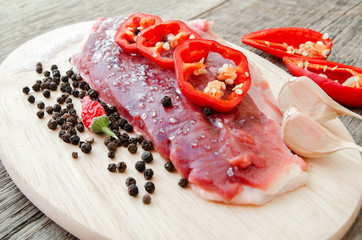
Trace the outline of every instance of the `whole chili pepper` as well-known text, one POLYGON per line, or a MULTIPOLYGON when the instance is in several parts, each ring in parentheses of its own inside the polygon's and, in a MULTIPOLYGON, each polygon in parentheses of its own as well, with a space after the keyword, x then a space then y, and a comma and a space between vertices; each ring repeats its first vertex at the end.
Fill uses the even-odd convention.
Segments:
POLYGON ((140 31, 151 26, 155 24, 161 23, 163 21, 158 16, 145 14, 141 13, 135 13, 128 17, 120 26, 114 38, 117 43, 122 49, 125 52, 130 54, 139 52, 136 45, 136 38, 140 31))
POLYGON ((106 133, 113 137, 117 139, 117 137, 109 128, 109 121, 106 114, 104 109, 100 103, 92 100, 88 95, 83 98, 82 105, 82 109, 81 116, 83 120, 84 125, 90 130, 91 130, 96 133, 106 133))
POLYGON ((181 91, 186 98, 195 104, 202 107, 208 107, 218 112, 227 112, 233 109, 243 98, 245 94, 249 89, 251 85, 250 73, 247 59, 244 54, 236 50, 220 44, 211 40, 198 39, 194 40, 187 40, 176 49, 174 55, 176 75, 178 84, 181 91), (217 53, 222 56, 225 62, 233 62, 233 64, 225 64, 219 69, 217 79, 215 79, 215 73, 207 74, 206 66, 208 54, 212 52, 217 53), (196 77, 196 85, 198 85, 197 81, 205 77, 197 78, 201 74, 206 74, 209 81, 203 91, 198 87, 193 85, 189 79, 196 77), (224 94, 223 90, 225 90, 228 94, 224 94))
POLYGON ((355 67, 329 61, 317 59, 290 57, 284 57, 283 60, 293 76, 306 76, 310 78, 314 81, 333 99, 341 104, 346 106, 359 108, 362 107, 362 68, 355 67))
POLYGON ((141 32, 137 38, 136 44, 141 54, 155 63, 159 66, 165 69, 174 69, 174 65, 173 54, 174 50, 183 42, 188 39, 197 39, 201 38, 198 34, 189 28, 186 24, 181 21, 167 21, 152 26, 148 28, 141 32))
POLYGON ((290 57, 296 56, 320 59, 327 59, 330 53, 333 44, 331 39, 325 34, 306 28, 287 27, 285 28, 274 28, 262 30, 250 33, 242 37, 242 42, 277 57, 291 56, 290 57))

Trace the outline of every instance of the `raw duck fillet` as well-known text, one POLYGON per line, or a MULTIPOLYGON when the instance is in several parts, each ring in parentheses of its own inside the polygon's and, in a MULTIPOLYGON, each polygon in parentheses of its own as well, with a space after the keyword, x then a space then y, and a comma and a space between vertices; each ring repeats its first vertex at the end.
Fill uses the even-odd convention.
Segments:
MULTIPOLYGON (((94 25, 90 34, 79 52, 72 57, 72 63, 75 68, 90 85, 94 89, 98 91, 102 100, 117 107, 120 113, 130 121, 137 131, 153 142, 155 148, 164 159, 172 161, 180 174, 188 179, 194 191, 202 197, 211 200, 237 204, 262 204, 275 196, 304 184, 306 179, 306 163, 300 158, 290 152, 283 142, 279 123, 280 114, 268 99, 259 96, 268 95, 268 90, 263 90, 263 79, 257 69, 251 66, 251 73, 257 87, 252 88, 253 97, 258 98, 256 102, 274 107, 270 107, 272 114, 279 113, 278 117, 266 116, 258 109, 251 96, 247 94, 241 103, 232 112, 225 114, 219 114, 215 113, 206 117, 203 113, 203 109, 189 102, 179 91, 174 71, 162 69, 144 57, 126 54, 121 49, 114 41, 114 36, 119 26, 125 19, 124 16, 110 19, 99 19, 94 25), (172 107, 165 107, 161 106, 161 99, 166 95, 172 98, 172 107), (256 93, 262 90, 263 94, 256 93)), ((205 19, 186 23, 206 38, 217 38, 210 29, 210 25, 205 19)))

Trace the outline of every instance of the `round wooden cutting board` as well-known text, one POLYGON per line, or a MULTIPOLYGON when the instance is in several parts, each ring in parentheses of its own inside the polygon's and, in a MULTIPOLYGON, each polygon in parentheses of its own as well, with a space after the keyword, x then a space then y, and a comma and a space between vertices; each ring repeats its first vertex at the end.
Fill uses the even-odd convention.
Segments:
MULTIPOLYGON (((362 162, 360 153, 352 150, 344 150, 325 158, 309 160, 309 178, 306 185, 274 199, 263 206, 243 206, 227 205, 204 200, 197 196, 190 188, 182 189, 177 184, 180 177, 177 173, 169 173, 163 168, 164 161, 154 152, 154 161, 147 165, 155 171, 153 181, 156 187, 150 206, 143 204, 142 197, 145 193, 143 186, 145 182, 143 175, 137 172, 133 166, 143 152, 140 148, 136 154, 132 155, 124 148, 118 149, 114 160, 107 158, 107 150, 103 143, 105 136, 95 135, 87 131, 80 134, 82 140, 89 136, 95 136, 92 153, 86 154, 82 153, 77 146, 65 143, 58 138, 58 132, 47 129, 48 115, 43 119, 38 119, 36 115, 37 109, 36 104, 30 104, 21 89, 25 86, 32 86, 36 79, 42 79, 42 75, 35 73, 35 65, 37 61, 42 61, 44 69, 48 70, 52 64, 57 64, 62 74, 70 68, 69 58, 76 50, 78 45, 93 23, 87 22, 64 27, 40 36, 24 44, 9 55, 0 67, 0 118, 2 131, 0 135, 0 157, 10 176, 19 188, 37 207, 58 224, 76 236, 83 239, 142 239, 318 239, 338 239, 344 235, 355 219, 361 206, 362 186, 362 162), (136 198, 128 195, 125 180, 129 176, 136 178, 140 193, 136 198), (112 173, 107 170, 108 163, 125 161, 128 167, 125 173, 112 173), (74 160, 70 154, 74 151, 79 151, 79 158, 74 160)), ((275 95, 290 75, 262 58, 239 47, 233 46, 244 52, 250 60, 259 66, 275 95)), ((353 139, 339 120, 334 120, 330 122, 344 139, 353 139)), ((53 92, 49 99, 45 99, 41 93, 33 93, 37 101, 43 100, 46 105, 53 105, 61 91, 53 92)), ((75 106, 79 113, 80 101, 74 99, 75 106)))

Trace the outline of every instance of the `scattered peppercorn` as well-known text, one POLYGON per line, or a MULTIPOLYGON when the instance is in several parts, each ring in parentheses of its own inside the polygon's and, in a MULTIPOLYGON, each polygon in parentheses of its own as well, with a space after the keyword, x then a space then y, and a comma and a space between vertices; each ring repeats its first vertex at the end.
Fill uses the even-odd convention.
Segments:
POLYGON ((130 186, 132 184, 136 184, 136 180, 132 177, 128 177, 125 182, 126 186, 130 186))
POLYGON ((127 148, 130 153, 133 154, 137 152, 137 145, 133 143, 131 144, 129 144, 127 148))
POLYGON ((167 96, 164 96, 161 100, 162 105, 165 107, 170 107, 172 103, 171 98, 167 96))
POLYGON ((62 139, 64 142, 69 143, 71 142, 70 137, 71 139, 71 136, 69 132, 65 132, 67 133, 63 134, 62 139))
POLYGON ((142 142, 144 139, 145 138, 141 135, 138 135, 136 138, 136 139, 138 143, 142 143, 142 142))
POLYGON ((41 101, 37 103, 37 107, 40 109, 44 109, 45 107, 45 106, 44 102, 41 101))
POLYGON ((58 69, 58 66, 55 64, 54 63, 51 67, 51 71, 56 70, 54 69, 58 69))
POLYGON ((131 133, 129 132, 133 132, 133 126, 130 124, 128 123, 124 125, 124 129, 125 131, 131 133))
POLYGON ((109 142, 106 147, 108 147, 106 148, 110 151, 116 151, 116 150, 118 146, 118 144, 113 141, 111 142, 109 142))
POLYGON ((170 161, 167 161, 164 165, 165 169, 170 172, 174 172, 175 170, 174 164, 170 161))
POLYGON ((120 140, 123 142, 127 142, 128 143, 129 138, 130 138, 128 134, 127 133, 123 133, 122 135, 121 133, 120 140))
POLYGON ((122 161, 123 162, 118 162, 117 165, 117 170, 120 172, 124 172, 125 171, 127 167, 126 163, 122 161))
POLYGON ((128 186, 128 191, 129 195, 134 196, 132 197, 136 197, 138 194, 139 193, 138 188, 136 185, 137 184, 132 184, 128 186))
POLYGON ((78 145, 80 141, 80 137, 77 135, 72 135, 70 138, 71 143, 74 145, 78 145))
POLYGON ((43 69, 42 65, 39 61, 36 65, 36 72, 40 74, 41 72, 42 74, 43 69))
POLYGON ((80 144, 81 151, 85 153, 87 153, 91 152, 92 148, 92 147, 89 143, 85 142, 81 143, 83 144, 80 144))
POLYGON ((206 116, 211 115, 213 112, 211 108, 207 108, 207 107, 203 109, 203 114, 206 116))
POLYGON ((142 202, 145 204, 150 204, 151 202, 151 196, 149 194, 145 194, 142 198, 142 202))
POLYGON ((149 163, 153 161, 153 157, 152 153, 148 151, 144 151, 141 156, 142 161, 146 162, 144 163, 149 163))
POLYGON ((76 75, 76 81, 81 81, 82 79, 81 75, 76 75))
POLYGON ((76 127, 79 132, 84 132, 84 124, 83 123, 79 123, 78 121, 77 127, 76 127))
POLYGON ((72 69, 71 69, 67 71, 66 74, 66 75, 69 79, 74 73, 72 69))
POLYGON ((49 129, 54 130, 57 128, 58 124, 56 120, 52 119, 50 119, 47 125, 49 129))
POLYGON ((116 172, 117 167, 115 163, 110 163, 108 166, 108 170, 111 172, 116 172))
POLYGON ((178 183, 179 186, 183 188, 186 188, 188 185, 188 180, 185 178, 181 178, 178 183))
POLYGON ((22 90, 24 94, 28 94, 30 92, 30 88, 26 86, 22 89, 22 90))
MULTIPOLYGON (((68 110, 74 108, 74 104, 70 102, 71 103, 67 103, 66 106, 66 107, 68 110)), ((67 100, 70 99, 69 97, 67 100)))
POLYGON ((68 82, 69 80, 68 76, 64 75, 61 77, 61 81, 64 82, 68 82))
POLYGON ((50 76, 50 72, 47 70, 45 71, 43 72, 45 73, 43 73, 45 77, 49 77, 50 76))
POLYGON ((32 88, 33 90, 37 92, 41 90, 41 86, 40 88, 41 83, 37 83, 33 85, 32 88))
POLYGON ((40 118, 40 119, 44 117, 44 111, 42 110, 38 111, 37 114, 38 118, 40 118))
POLYGON ((144 140, 143 140, 141 144, 142 148, 146 151, 149 151, 153 149, 153 145, 152 142, 146 139, 144 140))
POLYGON ((139 172, 143 172, 145 169, 145 162, 141 161, 137 161, 135 165, 136 170, 139 172))
POLYGON ((49 90, 44 90, 43 92, 43 96, 46 98, 50 98, 51 94, 49 90))
POLYGON ((151 180, 154 174, 153 170, 149 168, 147 169, 145 169, 144 174, 144 178, 147 180, 151 180))
POLYGON ((46 109, 45 109, 48 114, 52 114, 53 112, 53 107, 51 106, 47 106, 46 109))
POLYGON ((77 157, 78 159, 78 152, 72 152, 72 157, 76 159, 77 157))
POLYGON ((88 95, 93 99, 99 98, 98 97, 98 92, 92 89, 91 89, 87 92, 87 96, 88 95))
POLYGON ((121 117, 118 121, 118 124, 121 129, 124 129, 125 125, 129 123, 128 122, 126 119, 122 118, 121 117))
POLYGON ((51 82, 49 85, 49 89, 53 91, 57 90, 57 83, 55 82, 51 82))
POLYGON ((145 190, 149 193, 153 193, 155 190, 155 186, 153 182, 146 182, 144 186, 145 190))
POLYGON ((60 71, 58 69, 54 69, 52 72, 53 77, 59 77, 60 79, 61 74, 60 76, 60 71))
POLYGON ((82 91, 80 92, 78 97, 81 99, 84 99, 82 98, 86 95, 86 91, 82 91))
POLYGON ((53 111, 56 112, 60 112, 61 110, 61 106, 57 103, 53 105, 53 111))
POLYGON ((35 97, 32 95, 30 95, 27 99, 30 103, 34 103, 35 101, 35 97))
POLYGON ((108 158, 109 158, 113 159, 115 156, 115 151, 111 150, 108 152, 108 158))

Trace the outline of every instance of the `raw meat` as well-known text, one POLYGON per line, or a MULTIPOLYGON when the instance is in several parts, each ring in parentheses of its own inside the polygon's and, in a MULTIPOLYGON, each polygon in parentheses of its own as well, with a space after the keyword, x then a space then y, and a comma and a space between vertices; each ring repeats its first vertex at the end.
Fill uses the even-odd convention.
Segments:
MULTIPOLYGON (((163 70, 144 57, 124 53, 113 40, 114 34, 125 17, 110 19, 101 19, 97 21, 81 50, 72 57, 72 62, 75 68, 92 87, 99 92, 101 98, 108 103, 117 106, 119 112, 131 122, 137 131, 152 140, 156 149, 164 159, 172 161, 181 175, 187 178, 195 192, 206 199, 238 204, 261 204, 275 196, 304 184, 306 177, 306 163, 300 158, 292 153, 284 144, 282 139, 278 116, 279 112, 269 100, 263 100, 265 93, 259 96, 255 93, 263 88, 254 88, 253 97, 257 98, 257 104, 267 104, 266 112, 272 113, 267 117, 260 111, 251 96, 247 94, 241 103, 232 112, 225 114, 213 114, 207 117, 203 113, 201 108, 191 103, 183 97, 178 88, 174 70, 163 70), (166 95, 172 98, 172 107, 166 108, 161 105, 161 99, 166 95)), ((188 24, 193 27, 204 37, 215 38, 206 20, 199 20, 188 24)), ((252 68, 252 78, 258 78, 259 87, 264 80, 257 69, 252 68)))

